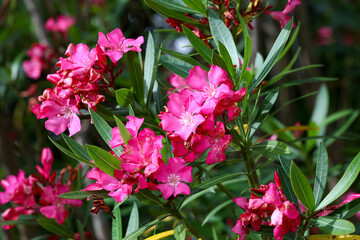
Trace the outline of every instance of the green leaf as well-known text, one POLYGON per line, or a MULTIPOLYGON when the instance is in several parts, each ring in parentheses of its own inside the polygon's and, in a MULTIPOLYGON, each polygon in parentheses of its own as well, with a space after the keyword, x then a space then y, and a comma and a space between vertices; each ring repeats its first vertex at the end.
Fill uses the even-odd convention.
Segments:
POLYGON ((172 18, 183 21, 189 23, 193 25, 199 25, 199 22, 196 21, 188 17, 184 16, 184 14, 170 9, 165 7, 164 6, 162 2, 166 1, 165 0, 161 1, 161 2, 157 0, 145 0, 145 3, 156 12, 167 17, 172 18))
POLYGON ((172 56, 173 56, 190 64, 194 66, 199 66, 205 70, 206 71, 210 70, 209 69, 209 67, 206 67, 188 55, 183 54, 178 52, 163 48, 161 48, 161 51, 170 54, 172 56))
POLYGON ((240 20, 243 32, 245 42, 244 53, 244 60, 242 64, 241 76, 240 76, 239 80, 236 85, 236 89, 238 89, 240 85, 240 84, 244 78, 247 71, 247 68, 250 61, 252 49, 252 41, 250 36, 246 25, 241 15, 237 11, 237 15, 240 20))
POLYGON ((313 191, 315 199, 315 205, 317 206, 320 202, 322 198, 326 185, 327 180, 328 168, 329 164, 328 155, 326 149, 322 143, 320 143, 318 148, 314 155, 314 160, 312 161, 317 163, 316 169, 316 173, 314 183, 314 187, 313 191))
POLYGON ((215 215, 221 210, 229 205, 233 203, 233 200, 230 200, 223 202, 211 210, 208 214, 203 221, 201 225, 203 226, 215 215))
MULTIPOLYGON (((172 0, 156 0, 156 2, 160 3, 163 7, 177 12, 186 13, 200 14, 203 12, 196 10, 198 9, 190 8, 189 8, 184 5, 178 3, 172 0)), ((190 7, 189 4, 188 6, 190 7)))
POLYGON ((241 173, 232 173, 220 175, 206 180, 199 184, 196 188, 192 190, 191 194, 194 194, 202 191, 214 186, 215 185, 231 179, 233 179, 240 176, 246 174, 243 172, 239 172, 241 173))
POLYGON ((123 139, 124 144, 128 144, 128 142, 132 137, 130 133, 126 127, 122 122, 123 121, 119 120, 114 114, 114 118, 115 120, 119 131, 122 139, 123 139))
POLYGON ((80 221, 78 220, 80 219, 76 219, 76 221, 78 232, 80 236, 80 240, 86 240, 85 238, 84 229, 80 221))
POLYGON ((152 221, 137 229, 137 230, 123 238, 123 240, 132 240, 136 239, 148 229, 160 222, 165 218, 169 216, 169 214, 167 214, 160 217, 159 218, 152 221))
POLYGON ((221 56, 225 63, 227 68, 226 68, 231 76, 233 77, 235 76, 235 72, 230 55, 225 46, 219 41, 218 44, 219 51, 221 56))
POLYGON ((148 100, 149 96, 151 96, 151 92, 154 84, 154 76, 153 78, 155 63, 155 50, 154 41, 151 32, 149 32, 147 41, 145 57, 144 68, 144 92, 145 96, 144 97, 146 103, 148 100))
POLYGON ((56 142, 49 137, 50 141, 60 150, 65 154, 72 158, 76 160, 84 163, 93 167, 96 167, 96 165, 91 162, 88 161, 88 160, 78 156, 74 154, 56 142))
POLYGON ((202 13, 205 17, 207 14, 207 10, 202 1, 203 0, 182 0, 185 4, 186 5, 190 8, 195 10, 200 13, 202 13))
POLYGON ((219 49, 218 42, 220 42, 225 46, 227 50, 230 55, 232 61, 232 65, 237 65, 236 69, 238 72, 239 68, 239 58, 236 46, 232 35, 230 31, 226 26, 224 22, 219 18, 219 15, 212 10, 209 10, 209 17, 208 15, 210 29, 215 42, 215 44, 219 49))
POLYGON ((329 216, 342 219, 346 219, 351 217, 358 213, 360 210, 360 198, 358 198, 356 199, 351 201, 345 204, 329 214, 330 215, 326 215, 329 216))
POLYGON ((37 219, 37 221, 41 227, 42 227, 48 231, 57 235, 60 235, 61 237, 70 238, 74 238, 74 234, 71 229, 70 229, 65 225, 61 225, 57 223, 55 219, 41 218, 39 219, 37 219))
POLYGON ((290 20, 282 30, 276 40, 273 46, 265 60, 264 64, 261 67, 256 73, 254 81, 252 82, 247 90, 249 92, 250 92, 254 91, 257 86, 261 83, 273 67, 274 66, 282 51, 290 34, 292 26, 293 20, 290 20))
POLYGON ((163 105, 162 96, 161 90, 157 81, 155 81, 153 91, 153 95, 155 106, 156 112, 159 114, 163 109, 164 103, 163 105))
POLYGON ((120 207, 116 207, 113 212, 115 218, 112 221, 112 240, 122 240, 122 223, 121 216, 120 207))
POLYGON ((113 177, 114 176, 114 172, 116 169, 120 169, 120 163, 121 163, 120 159, 119 159, 103 149, 96 146, 90 145, 86 145, 86 147, 90 156, 94 161, 97 167, 98 167, 104 172, 109 175, 113 177))
POLYGON ((125 88, 121 88, 121 89, 115 91, 116 99, 118 104, 123 107, 127 108, 129 105, 130 104, 134 103, 134 98, 133 94, 129 89, 125 88))
POLYGON ((279 167, 277 171, 281 179, 282 187, 283 191, 285 195, 289 200, 297 205, 298 205, 298 201, 296 196, 292 188, 290 179, 285 170, 279 167))
POLYGON ((291 162, 287 159, 280 155, 279 156, 278 154, 281 165, 288 177, 290 177, 290 168, 291 162))
POLYGON ((91 194, 90 194, 86 191, 73 191, 71 192, 67 192, 60 195, 59 196, 60 198, 71 199, 84 199, 88 198, 91 194))
POLYGON ((217 236, 215 228, 213 226, 212 230, 213 240, 218 240, 218 236, 217 236))
POLYGON ((290 49, 293 44, 297 38, 299 31, 301 25, 300 22, 299 22, 296 27, 290 39, 279 57, 277 61, 280 61, 286 54, 290 49))
POLYGON ((315 201, 313 193, 311 187, 306 178, 302 172, 292 160, 290 170, 290 178, 291 184, 295 194, 300 201, 308 210, 312 211, 315 207, 315 201))
POLYGON ((36 226, 40 225, 36 222, 31 220, 12 220, 10 221, 0 221, 0 226, 9 225, 38 225, 36 226))
POLYGON ((329 94, 328 89, 325 84, 322 84, 319 90, 319 92, 316 98, 315 106, 313 111, 312 113, 311 120, 319 126, 326 118, 328 112, 329 104, 329 94))
MULTIPOLYGON (((95 127, 106 144, 110 147, 110 145, 109 141, 112 140, 111 129, 112 131, 112 129, 105 120, 101 118, 98 114, 91 109, 90 108, 90 113, 95 127)), ((113 149, 112 149, 118 157, 119 156, 122 154, 122 147, 118 147, 113 149)))
POLYGON ((315 77, 313 78, 309 78, 301 79, 293 81, 292 81, 282 84, 279 85, 279 88, 282 88, 294 86, 303 85, 308 83, 311 84, 323 82, 332 81, 336 81, 337 79, 338 78, 324 77, 315 77))
MULTIPOLYGON (((139 218, 138 209, 136 204, 134 201, 133 206, 130 216, 126 232, 126 235, 125 239, 132 233, 139 229, 139 218)), ((131 239, 138 239, 136 238, 128 238, 131 239)))
POLYGON ((212 62, 212 50, 198 37, 189 29, 183 25, 182 25, 184 33, 192 45, 195 49, 200 55, 206 61, 211 64, 212 62))
POLYGON ((355 230, 355 226, 350 222, 346 220, 340 219, 335 218, 326 216, 327 217, 322 217, 316 218, 311 220, 312 225, 317 227, 321 229, 323 231, 327 233, 336 235, 347 234, 353 233, 355 230))
POLYGON ((126 53, 127 57, 127 66, 129 74, 130 81, 134 91, 134 94, 140 105, 144 106, 145 102, 144 101, 144 82, 143 75, 138 54, 137 52, 130 51, 126 53))
POLYGON ((342 118, 344 118, 350 115, 354 112, 354 109, 347 109, 345 110, 339 111, 332 114, 326 117, 326 119, 321 123, 320 127, 328 125, 342 118))
POLYGON ((69 137, 63 133, 61 134, 65 142, 75 155, 76 155, 89 161, 91 160, 91 159, 85 148, 82 146, 76 141, 70 137, 69 137))
POLYGON ((251 124, 249 135, 249 137, 250 139, 260 125, 264 120, 265 118, 269 113, 274 104, 278 97, 279 93, 279 88, 276 88, 267 95, 263 101, 254 120, 251 124))
POLYGON ((279 141, 273 140, 269 141, 265 141, 252 146, 250 149, 251 150, 256 151, 265 152, 273 154, 290 154, 290 150, 287 144, 284 143, 279 141))
POLYGON ((171 56, 167 55, 162 55, 160 58, 160 63, 166 68, 170 71, 186 79, 188 77, 190 69, 192 69, 194 66, 186 62, 171 56))
POLYGON ((212 59, 212 65, 216 65, 222 68, 223 69, 227 69, 226 63, 225 62, 217 53, 213 52, 212 59))
POLYGON ((345 193, 356 179, 359 173, 360 169, 360 153, 356 155, 356 156, 349 165, 347 169, 344 174, 338 182, 326 197, 324 198, 316 209, 316 211, 321 209, 330 204, 345 193))
POLYGON ((183 222, 184 221, 179 221, 176 225, 174 229, 174 236, 176 240, 185 240, 186 236, 186 228, 183 222))

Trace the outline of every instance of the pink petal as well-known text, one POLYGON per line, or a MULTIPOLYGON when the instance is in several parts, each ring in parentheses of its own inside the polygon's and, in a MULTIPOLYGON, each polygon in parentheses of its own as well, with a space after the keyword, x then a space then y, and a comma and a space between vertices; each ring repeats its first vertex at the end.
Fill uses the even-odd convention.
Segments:
POLYGON ((180 194, 190 195, 190 189, 188 185, 184 183, 179 183, 175 188, 174 196, 176 197, 179 193, 180 194))
POLYGON ((161 164, 156 172, 153 174, 156 180, 160 181, 158 182, 163 182, 163 183, 167 182, 168 173, 167 169, 167 165, 165 163, 161 163, 161 164))
POLYGON ((183 168, 181 172, 179 172, 180 180, 186 182, 190 183, 191 182, 193 181, 193 178, 191 173, 192 169, 192 167, 191 166, 187 166, 183 168))
POLYGON ((122 31, 118 28, 115 29, 109 33, 108 32, 107 36, 109 40, 113 45, 114 46, 115 44, 119 44, 123 42, 125 38, 123 35, 122 31))
POLYGON ((223 69, 215 65, 212 65, 208 74, 209 82, 209 83, 215 85, 213 86, 218 86, 223 83, 227 81, 227 72, 223 69))
POLYGON ((158 186, 157 184, 157 189, 159 189, 162 193, 164 198, 167 199, 174 193, 174 188, 168 184, 159 184, 158 186))
POLYGON ((80 119, 74 112, 70 118, 69 125, 68 124, 69 132, 69 137, 70 137, 81 130, 81 124, 80 119))
POLYGON ((202 91, 202 90, 204 87, 209 85, 207 81, 207 72, 203 70, 200 66, 196 66, 192 69, 191 69, 189 74, 187 78, 187 82, 188 82, 190 87, 197 90, 202 91))

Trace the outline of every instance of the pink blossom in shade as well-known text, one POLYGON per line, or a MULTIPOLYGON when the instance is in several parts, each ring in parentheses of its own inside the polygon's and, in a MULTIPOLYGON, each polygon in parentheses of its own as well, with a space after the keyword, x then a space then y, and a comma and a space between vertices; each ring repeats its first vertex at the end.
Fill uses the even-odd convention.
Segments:
POLYGON ((98 44, 102 47, 108 50, 104 54, 106 55, 110 58, 113 63, 115 63, 122 58, 123 54, 129 51, 141 52, 141 50, 140 45, 144 42, 144 38, 141 36, 136 39, 126 39, 121 31, 118 27, 111 32, 105 35, 101 32, 99 32, 98 44))
MULTIPOLYGON (((12 207, 8 209, 7 209, 1 214, 3 222, 4 221, 16 221, 19 217, 24 211, 24 207, 18 207, 16 208, 12 207)), ((11 228, 15 226, 13 225, 3 225, 3 229, 6 230, 7 230, 11 228)))
POLYGON ((38 58, 37 58, 34 57, 29 60, 25 60, 22 64, 23 69, 27 77, 34 79, 38 79, 40 77, 43 65, 41 60, 38 58))
MULTIPOLYGON (((288 2, 286 6, 283 11, 276 11, 272 12, 266 11, 265 13, 270 15, 271 17, 280 22, 281 28, 283 28, 291 19, 292 18, 288 15, 294 10, 296 6, 301 4, 301 1, 299 0, 288 0, 288 2)), ((292 27, 296 27, 295 26, 294 22, 292 27)))
POLYGON ((73 135, 81 130, 81 126, 80 119, 77 115, 78 111, 75 100, 69 99, 63 99, 60 98, 56 99, 49 99, 44 101, 40 106, 33 109, 34 114, 36 115, 38 119, 47 118, 49 119, 45 123, 45 128, 50 131, 58 135, 68 129, 70 133, 69 136, 73 135))
POLYGON ((173 194, 175 198, 179 194, 183 194, 190 195, 190 190, 189 186, 182 182, 186 182, 189 183, 193 181, 191 173, 192 167, 190 166, 185 166, 185 161, 180 158, 169 158, 169 162, 167 166, 164 162, 161 164, 157 172, 154 173, 154 177, 161 183, 156 186, 162 193, 165 199, 168 199, 173 194))
POLYGON ((238 117, 241 112, 241 110, 236 104, 236 103, 241 102, 244 98, 246 94, 246 90, 244 87, 233 93, 233 95, 229 95, 221 99, 217 105, 214 111, 214 116, 216 117, 221 115, 227 110, 228 121, 232 121, 236 118, 238 117))
POLYGON ((52 152, 50 148, 43 148, 42 151, 41 158, 41 162, 43 166, 43 168, 37 165, 36 167, 39 174, 44 180, 48 180, 49 179, 52 167, 53 160, 53 156, 52 152))
MULTIPOLYGON (((135 138, 136 137, 141 126, 144 120, 143 118, 138 118, 131 116, 129 116, 125 117, 129 120, 126 124, 126 127, 133 138, 135 138)), ((111 148, 115 148, 123 144, 124 144, 123 140, 120 134, 118 127, 114 127, 111 132, 112 136, 112 140, 109 141, 110 145, 111 148)))
POLYGON ((69 216, 70 213, 66 208, 63 202, 58 198, 57 198, 54 203, 54 205, 49 205, 40 207, 40 213, 46 217, 46 218, 55 219, 59 224, 63 224, 64 223, 67 216, 69 216))
POLYGON ((181 137, 185 142, 191 134, 196 132, 196 128, 206 119, 200 114, 201 109, 201 105, 197 102, 193 95, 189 94, 189 92, 184 91, 179 94, 173 94, 169 96, 168 106, 165 110, 167 111, 160 113, 161 125, 164 130, 169 131, 173 131, 177 135, 181 137))
POLYGON ((63 34, 67 33, 69 28, 74 25, 76 21, 74 17, 70 16, 63 15, 59 15, 56 19, 50 18, 45 22, 45 28, 47 31, 58 32, 63 33, 63 34))
POLYGON ((317 30, 317 34, 316 39, 315 41, 317 45, 326 45, 330 44, 332 35, 333 35, 333 29, 327 26, 323 26, 317 30))

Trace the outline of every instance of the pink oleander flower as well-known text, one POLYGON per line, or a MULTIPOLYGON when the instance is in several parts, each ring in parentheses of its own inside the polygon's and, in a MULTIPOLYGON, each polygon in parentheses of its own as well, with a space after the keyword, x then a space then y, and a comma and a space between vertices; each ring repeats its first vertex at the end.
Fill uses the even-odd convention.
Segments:
MULTIPOLYGON (((76 101, 72 99, 66 99, 56 98, 56 96, 51 93, 52 91, 50 90, 51 97, 45 100, 40 106, 38 105, 33 108, 33 112, 37 117, 38 119, 47 118, 49 119, 45 123, 45 128, 50 131, 58 135, 63 132, 67 129, 69 129, 69 136, 73 135, 81 130, 81 126, 80 119, 77 115, 79 113, 78 109, 76 105, 76 101)), ((41 101, 41 98, 38 99, 41 101)))
POLYGON ((144 42, 144 38, 141 36, 136 39, 126 39, 121 31, 118 27, 111 32, 105 35, 101 32, 99 32, 98 44, 102 47, 107 50, 104 54, 108 56, 111 60, 114 64, 115 63, 122 58, 123 54, 129 51, 141 52, 141 50, 140 45, 144 42))
POLYGON ((24 71, 27 77, 34 79, 38 79, 40 77, 43 65, 41 60, 38 58, 32 58, 29 60, 25 60, 22 65, 24 71))
POLYGON ((181 138, 186 141, 191 134, 196 132, 196 128, 206 119, 200 114, 201 109, 201 105, 197 102, 193 95, 186 91, 182 91, 182 92, 178 94, 174 93, 169 96, 169 100, 167 108, 165 108, 165 112, 160 112, 161 125, 164 130, 168 131, 172 131, 181 138))
POLYGON ((169 158, 169 162, 167 166, 164 162, 161 164, 157 172, 154 173, 154 177, 162 184, 158 184, 157 187, 162 193, 165 199, 168 199, 173 194, 175 198, 179 194, 183 194, 190 195, 190 190, 189 186, 182 182, 186 182, 189 183, 193 181, 191 173, 192 167, 190 166, 185 166, 185 161, 180 158, 169 158))
POLYGON ((67 33, 69 28, 74 25, 76 21, 74 17, 70 16, 63 15, 59 15, 56 19, 50 18, 46 21, 45 25, 45 29, 48 31, 57 32, 61 32, 59 33, 65 34, 67 33))
POLYGON ((37 165, 36 167, 39 174, 44 180, 48 180, 49 179, 52 167, 53 159, 54 159, 53 156, 52 152, 50 148, 43 148, 42 151, 41 158, 41 162, 43 166, 43 169, 42 167, 37 165))
MULTIPOLYGON (((281 28, 283 28, 291 19, 292 18, 288 15, 294 10, 296 6, 301 4, 301 1, 299 0, 288 0, 288 2, 286 6, 283 11, 276 11, 272 12, 266 11, 265 13, 270 15, 271 17, 280 22, 281 28)), ((292 27, 296 27, 295 26, 294 22, 292 27)))
POLYGON ((317 45, 326 45, 330 44, 333 33, 333 29, 327 26, 323 26, 325 27, 322 27, 317 30, 317 34, 316 39, 315 41, 317 45))
MULTIPOLYGON (((141 126, 144 120, 143 118, 140 119, 132 116, 129 116, 125 117, 129 120, 126 124, 126 127, 133 138, 135 138, 136 137, 141 126)), ((123 144, 124 144, 123 140, 120 134, 118 127, 114 127, 111 132, 112 136, 112 140, 109 141, 110 145, 111 148, 115 148, 123 144)))

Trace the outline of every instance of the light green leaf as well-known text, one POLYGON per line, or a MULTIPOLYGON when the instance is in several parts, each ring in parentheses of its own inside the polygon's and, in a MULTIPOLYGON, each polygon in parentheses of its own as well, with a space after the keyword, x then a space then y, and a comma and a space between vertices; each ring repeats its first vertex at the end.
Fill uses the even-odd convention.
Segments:
POLYGON ((42 227, 50 232, 65 238, 74 238, 74 234, 71 229, 70 229, 65 225, 61 225, 57 223, 55 219, 41 218, 39 219, 37 219, 37 221, 41 227, 42 227))
POLYGON ((145 96, 144 97, 145 102, 147 102, 153 87, 155 78, 153 77, 155 64, 155 46, 153 38, 151 32, 149 32, 147 42, 146 50, 145 54, 144 71, 144 92, 145 96))
POLYGON ((122 223, 121 216, 120 207, 115 207, 117 208, 113 210, 114 217, 115 217, 112 221, 112 240, 122 240, 122 223))
POLYGON ((183 222, 184 221, 179 221, 176 225, 174 229, 174 236, 176 240, 185 240, 186 236, 186 228, 183 222))
POLYGON ((241 83, 245 77, 245 75, 247 72, 247 68, 250 61, 252 49, 252 41, 250 36, 246 25, 241 15, 237 11, 237 15, 240 20, 240 21, 242 28, 245 42, 244 53, 244 60, 242 64, 241 76, 240 76, 239 80, 236 85, 236 89, 238 89, 241 83))
POLYGON ((117 103, 121 106, 127 108, 129 105, 134 103, 134 98, 133 94, 129 89, 125 88, 122 88, 115 91, 115 92, 117 103))
POLYGON ((235 72, 230 55, 227 50, 225 46, 219 41, 218 44, 219 51, 221 56, 225 63, 227 68, 226 68, 231 76, 233 77, 235 76, 235 72))
POLYGON ((123 121, 119 120, 115 115, 113 116, 115 120, 119 131, 122 139, 124 143, 124 144, 128 144, 128 142, 132 137, 130 133, 126 127, 122 122, 123 121))
MULTIPOLYGON (((132 233, 139 229, 139 215, 137 206, 135 202, 134 201, 133 206, 130 216, 126 232, 125 238, 126 239, 127 239, 126 236, 127 237, 132 233)), ((136 238, 128 238, 131 239, 138 239, 136 238)))
POLYGON ((208 63, 212 63, 212 50, 198 37, 189 29, 183 25, 182 25, 184 33, 192 45, 195 49, 200 55, 200 56, 204 58, 204 60, 208 62, 208 63))
POLYGON ((315 199, 315 205, 317 206, 320 202, 322 198, 326 186, 328 170, 329 162, 327 153, 326 149, 322 143, 320 143, 318 148, 314 155, 313 160, 313 162, 316 162, 316 173, 314 183, 314 187, 313 191, 315 199))
POLYGON ((249 135, 249 138, 253 137, 252 136, 269 113, 274 104, 278 97, 279 93, 279 88, 276 88, 267 95, 263 101, 254 120, 251 124, 249 135))
POLYGON ((277 61, 277 62, 281 60, 286 54, 290 49, 293 44, 297 38, 300 28, 301 25, 300 22, 299 22, 296 27, 290 39, 282 52, 277 61))
POLYGON ((65 142, 75 155, 76 155, 89 161, 91 160, 91 159, 85 148, 82 146, 76 141, 70 137, 69 137, 63 133, 61 134, 65 142))
POLYGON ((190 8, 195 10, 201 13, 205 16, 207 15, 207 10, 202 1, 203 0, 182 0, 185 4, 186 5, 190 8))
POLYGON ((98 167, 104 172, 109 175, 113 177, 114 176, 114 172, 116 169, 120 169, 120 163, 121 163, 120 159, 119 159, 108 152, 96 146, 90 145, 86 145, 86 147, 90 156, 94 161, 97 167, 98 167))
POLYGON ((202 223, 202 227, 203 226, 216 214, 221 210, 229 205, 233 203, 233 200, 229 200, 224 202, 223 202, 211 210, 207 216, 205 218, 202 223))
POLYGON ((282 51, 290 34, 293 21, 291 19, 282 30, 276 40, 273 46, 265 60, 264 64, 261 67, 256 73, 254 81, 252 82, 247 90, 249 92, 250 92, 254 91, 257 86, 261 83, 273 67, 274 66, 282 51))
POLYGON ((190 69, 192 69, 194 66, 186 62, 171 56, 167 55, 162 55, 160 58, 160 63, 166 68, 172 72, 186 79, 188 77, 190 69))
POLYGON ((311 187, 306 178, 302 172, 292 160, 290 170, 290 178, 291 184, 295 194, 300 201, 308 210, 312 211, 315 207, 315 201, 313 193, 311 187))
POLYGON ((344 174, 338 182, 330 192, 321 202, 317 208, 315 209, 316 211, 321 209, 330 204, 345 193, 356 179, 359 173, 360 169, 360 153, 356 155, 356 156, 352 161, 348 167, 344 174))
POLYGON ((184 5, 178 3, 172 0, 156 0, 156 2, 160 3, 163 7, 169 9, 173 11, 184 13, 188 13, 201 14, 202 12, 195 8, 189 8, 190 6, 188 5, 189 7, 187 7, 184 5))
POLYGON ((335 218, 326 216, 327 217, 322 217, 316 218, 311 220, 312 225, 317 227, 321 229, 323 231, 327 233, 336 235, 347 234, 353 233, 355 230, 355 226, 350 222, 346 220, 340 219, 335 218))
POLYGON ((103 190, 96 190, 92 191, 73 191, 64 193, 58 196, 61 198, 70 199, 85 199, 92 196, 98 196, 103 197, 108 196, 109 191, 103 190))
POLYGON ((284 143, 279 141, 273 140, 269 141, 265 141, 252 146, 250 149, 250 150, 255 151, 265 152, 273 154, 290 154, 290 150, 287 144, 284 143))

